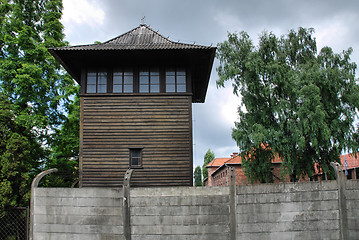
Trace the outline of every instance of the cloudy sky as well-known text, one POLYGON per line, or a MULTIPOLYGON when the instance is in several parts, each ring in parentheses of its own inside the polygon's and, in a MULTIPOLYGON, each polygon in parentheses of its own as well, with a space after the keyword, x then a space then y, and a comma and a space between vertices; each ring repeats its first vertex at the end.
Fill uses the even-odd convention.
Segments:
MULTIPOLYGON (((355 50, 352 55, 352 61, 359 63, 359 0, 180 0, 86 0, 63 0, 64 8, 62 21, 65 27, 66 40, 72 45, 89 44, 99 41, 103 42, 126 32, 136 27, 141 23, 141 19, 145 16, 145 23, 155 30, 172 40, 203 45, 214 45, 225 40, 228 32, 235 32, 246 31, 256 43, 259 33, 269 30, 279 36, 287 33, 291 29, 295 29, 299 27, 314 28, 319 50, 324 46, 329 46, 338 53, 351 47, 355 50)), ((216 157, 227 157, 238 149, 231 137, 231 130, 237 118, 237 107, 240 103, 240 98, 232 94, 231 84, 227 84, 226 88, 217 89, 215 82, 218 78, 216 71, 219 62, 215 60, 205 104, 193 104, 194 165, 202 165, 205 152, 210 148, 215 153, 216 157)))

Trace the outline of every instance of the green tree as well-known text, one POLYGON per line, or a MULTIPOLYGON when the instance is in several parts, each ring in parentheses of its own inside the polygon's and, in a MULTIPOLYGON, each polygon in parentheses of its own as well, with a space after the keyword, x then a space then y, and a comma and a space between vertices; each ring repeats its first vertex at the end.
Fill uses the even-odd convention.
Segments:
POLYGON ((78 178, 79 142, 79 109, 80 99, 78 95, 79 90, 77 85, 77 87, 73 89, 75 95, 73 101, 66 105, 67 117, 59 129, 56 129, 50 144, 52 150, 46 166, 48 168, 56 168, 59 170, 58 173, 49 175, 42 181, 42 186, 47 186, 68 187, 72 185, 78 178))
POLYGON ((208 176, 208 169, 206 167, 208 163, 210 163, 213 159, 214 161, 215 156, 214 152, 209 149, 208 149, 204 157, 204 162, 202 167, 203 179, 206 179, 208 176))
POLYGON ((2 217, 7 207, 25 206, 29 199, 29 187, 31 179, 34 175, 32 171, 34 168, 38 168, 40 163, 39 158, 44 157, 44 151, 39 143, 29 129, 27 129, 21 124, 17 123, 16 118, 11 109, 11 104, 9 100, 2 95, 0 95, 0 193, 0 218, 2 217))
POLYGON ((296 181, 302 176, 313 174, 316 166, 325 173, 332 174, 329 163, 333 161, 339 161, 339 156, 342 151, 357 150, 357 144, 352 136, 355 134, 354 121, 358 116, 359 98, 359 91, 355 73, 357 64, 350 62, 351 48, 339 54, 333 52, 330 47, 325 47, 318 53, 313 29, 298 28, 298 31, 292 30, 286 35, 277 38, 273 33, 264 32, 260 37, 258 46, 256 48, 247 33, 228 34, 228 40, 218 45, 218 57, 220 61, 220 65, 217 69, 219 75, 218 86, 223 88, 226 81, 232 81, 234 93, 242 96, 242 105, 238 109, 240 122, 236 122, 232 134, 241 150, 245 172, 252 181, 257 180, 264 182, 271 181, 270 165, 272 159, 277 155, 282 159, 282 174, 289 174, 292 180, 296 181))
POLYGON ((198 166, 195 168, 194 175, 194 186, 203 186, 202 179, 202 173, 201 168, 202 167, 198 166))
POLYGON ((1 211, 8 206, 24 206, 28 202, 29 186, 33 176, 40 171, 56 165, 57 153, 59 146, 55 146, 68 121, 71 116, 69 107, 73 105, 75 100, 74 95, 78 89, 71 77, 65 73, 48 51, 48 47, 58 47, 68 45, 64 40, 63 27, 60 21, 62 14, 62 0, 0 0, 0 80, 1 108, 5 110, 1 125, 3 132, 0 156, 2 163, 0 167, 1 176, 0 177, 1 187, 3 191, 0 197, 1 211))

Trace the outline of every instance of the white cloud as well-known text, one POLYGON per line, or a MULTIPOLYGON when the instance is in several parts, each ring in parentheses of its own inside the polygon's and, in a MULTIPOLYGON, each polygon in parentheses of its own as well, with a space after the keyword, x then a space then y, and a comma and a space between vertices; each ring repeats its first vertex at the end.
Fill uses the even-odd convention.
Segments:
MULTIPOLYGON (((223 42, 227 39, 227 32, 247 31, 256 46, 258 42, 258 37, 263 30, 271 31, 278 36, 285 34, 291 29, 296 29, 300 26, 305 27, 314 27, 319 49, 326 45, 332 47, 335 52, 339 52, 351 46, 354 50, 352 60, 359 63, 359 29, 358 0, 335 1, 331 0, 325 2, 308 0, 298 1, 291 0, 257 1, 223 1, 215 0, 207 1, 205 5, 200 1, 182 0, 180 8, 176 1, 156 0, 151 1, 141 0, 122 1, 114 0, 63 0, 64 6, 64 15, 62 21, 65 27, 66 39, 73 45, 91 43, 95 41, 104 41, 130 30, 137 25, 142 17, 146 15, 146 23, 156 30, 174 40, 180 40, 184 42, 191 42, 195 41, 200 44, 223 42)), ((231 136, 231 131, 237 118, 237 107, 240 103, 240 99, 232 94, 231 82, 223 89, 217 89, 214 83, 218 78, 215 72, 215 64, 205 104, 193 104, 194 152, 194 159, 197 166, 203 164, 203 157, 209 147, 219 157, 227 157, 233 152, 239 150, 231 136)))
POLYGON ((325 46, 331 46, 329 47, 335 48, 339 46, 339 45, 342 46, 341 42, 348 33, 349 29, 347 28, 343 22, 344 19, 336 17, 321 23, 320 26, 316 27, 316 38, 317 42, 318 50, 325 46))
POLYGON ((216 91, 220 91, 219 95, 223 96, 222 97, 221 99, 218 99, 218 105, 220 109, 220 116, 222 116, 223 120, 221 120, 227 124, 227 125, 235 127, 234 126, 234 122, 239 120, 238 119, 238 113, 237 109, 240 104, 240 97, 237 96, 233 94, 233 89, 229 83, 227 87, 226 85, 226 88, 219 89, 216 91))
POLYGON ((86 0, 63 0, 63 6, 64 8, 63 13, 62 22, 65 26, 65 34, 70 35, 72 31, 79 27, 80 25, 84 26, 95 27, 103 25, 105 18, 105 11, 101 7, 96 1, 86 0))
POLYGON ((359 59, 358 50, 359 52, 359 44, 355 41, 352 40, 356 38, 357 31, 347 22, 358 22, 359 18, 356 14, 347 13, 339 15, 332 18, 322 22, 315 27, 315 35, 317 43, 318 53, 323 47, 328 46, 332 48, 335 53, 342 53, 342 51, 346 50, 350 47, 354 48, 354 52, 351 57, 351 61, 358 63, 359 59))

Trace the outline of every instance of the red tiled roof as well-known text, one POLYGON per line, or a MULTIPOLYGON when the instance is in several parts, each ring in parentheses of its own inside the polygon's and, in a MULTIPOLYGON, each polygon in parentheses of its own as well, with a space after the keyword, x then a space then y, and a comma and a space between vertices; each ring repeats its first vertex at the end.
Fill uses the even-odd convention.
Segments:
MULTIPOLYGON (((215 175, 219 170, 228 165, 241 164, 242 164, 242 161, 241 156, 237 155, 232 156, 231 158, 217 158, 215 159, 206 166, 207 168, 211 167, 215 167, 216 169, 211 175, 215 175)), ((355 155, 350 153, 350 154, 341 155, 340 158, 342 169, 345 170, 345 158, 347 162, 347 169, 359 168, 359 154, 356 159, 355 155)), ((277 155, 272 161, 272 163, 280 163, 282 162, 281 158, 277 155)), ((322 170, 318 171, 318 165, 317 163, 315 164, 316 174, 322 174, 322 170)))
POLYGON ((232 158, 231 158, 224 163, 226 164, 242 164, 242 160, 240 156, 238 155, 236 156, 232 158))
POLYGON ((206 165, 207 168, 216 167, 216 168, 221 166, 222 165, 227 161, 231 159, 232 158, 215 158, 215 159, 211 161, 211 162, 206 165))
MULTIPOLYGON (((241 164, 242 164, 241 156, 240 156, 236 154, 234 155, 230 155, 233 157, 229 158, 217 158, 222 160, 221 161, 217 161, 216 164, 219 164, 221 165, 215 166, 212 167, 217 167, 217 169, 211 174, 213 175, 218 171, 224 167, 228 165, 241 164), (223 163, 221 164, 219 163, 223 163)), ((207 166, 208 168, 208 165, 207 166)))
MULTIPOLYGON (((210 167, 218 167, 218 168, 225 164, 231 165, 232 164, 242 164, 242 159, 240 155, 232 155, 232 157, 230 158, 216 158, 212 161, 206 166, 207 168, 210 167)), ((278 155, 272 161, 272 163, 280 163, 282 162, 278 155)))

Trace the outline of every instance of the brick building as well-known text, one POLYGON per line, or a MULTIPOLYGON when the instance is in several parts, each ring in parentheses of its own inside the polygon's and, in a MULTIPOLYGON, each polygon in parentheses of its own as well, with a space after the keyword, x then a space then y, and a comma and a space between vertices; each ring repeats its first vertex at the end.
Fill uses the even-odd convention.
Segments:
POLYGON ((343 170, 346 170, 346 173, 347 179, 359 179, 359 154, 356 158, 353 154, 347 154, 340 157, 342 167, 343 165, 343 170), (344 166, 347 165, 347 167, 344 166))
MULTIPOLYGON (((204 181, 205 186, 229 186, 229 167, 235 167, 236 185, 248 185, 248 180, 244 173, 242 166, 242 160, 238 153, 233 153, 230 158, 216 158, 205 167, 208 169, 208 177, 204 181)), ((352 154, 348 154, 340 156, 341 164, 343 168, 346 172, 347 179, 359 179, 359 160, 352 154)), ((275 183, 280 182, 280 173, 281 159, 277 157, 272 161, 272 165, 273 181, 275 183)), ((316 175, 315 181, 316 180, 320 179, 325 181, 326 176, 320 173, 316 175)), ((314 178, 307 177, 299 179, 300 182, 313 180, 314 178)), ((289 176, 284 179, 284 182, 290 182, 289 176)))
MULTIPOLYGON (((229 186, 229 167, 234 167, 236 176, 236 185, 244 185, 248 184, 248 180, 244 173, 242 166, 242 160, 238 153, 233 153, 230 158, 216 158, 205 167, 208 169, 208 177, 204 180, 205 186, 229 186)), ((273 182, 280 182, 279 171, 281 162, 279 158, 275 158, 272 162, 273 182)), ((289 182, 289 177, 288 180, 289 182)))

